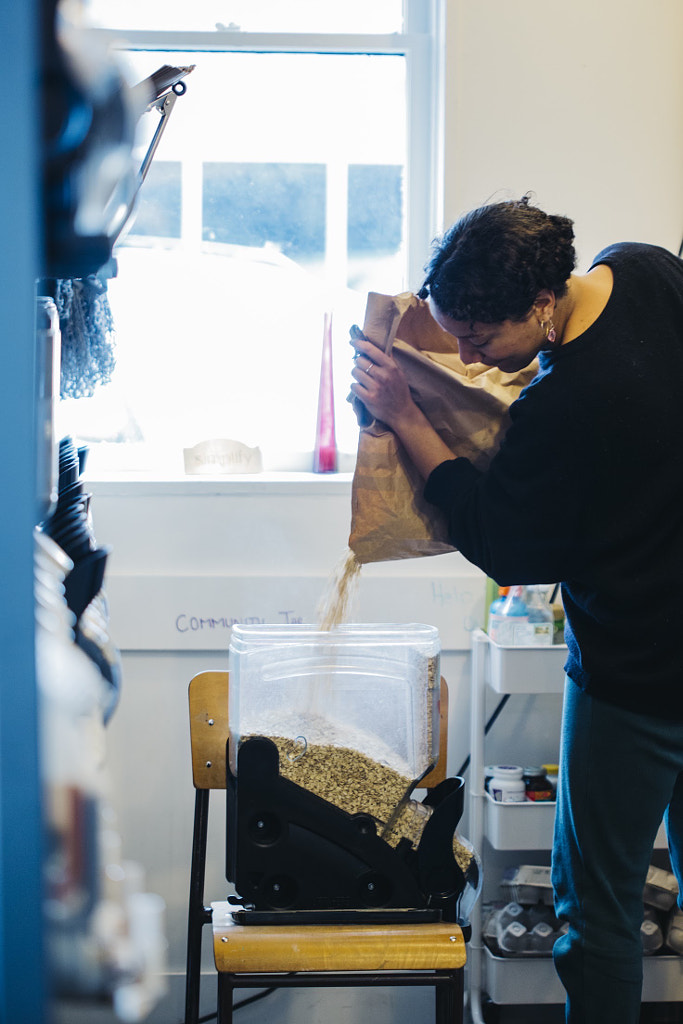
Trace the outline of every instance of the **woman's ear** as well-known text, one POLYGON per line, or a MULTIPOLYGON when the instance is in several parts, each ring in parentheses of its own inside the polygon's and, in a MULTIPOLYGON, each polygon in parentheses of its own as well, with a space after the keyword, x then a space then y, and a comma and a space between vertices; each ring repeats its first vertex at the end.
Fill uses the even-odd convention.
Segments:
POLYGON ((534 301, 533 306, 534 311, 540 322, 551 320, 555 311, 556 303, 555 292, 549 289, 542 289, 537 295, 534 301))

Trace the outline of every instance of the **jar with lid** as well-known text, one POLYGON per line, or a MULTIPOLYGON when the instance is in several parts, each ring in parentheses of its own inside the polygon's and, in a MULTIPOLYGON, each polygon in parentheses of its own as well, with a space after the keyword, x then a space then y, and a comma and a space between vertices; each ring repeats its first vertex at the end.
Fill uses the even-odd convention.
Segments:
POLYGON ((495 765, 490 764, 485 766, 484 773, 484 788, 486 792, 489 792, 490 782, 493 777, 495 769, 495 765))
POLYGON ((557 787, 558 779, 559 765, 555 763, 545 763, 540 767, 542 767, 548 780, 550 783, 553 790, 553 799, 555 799, 557 787))
POLYGON ((523 770, 523 779, 525 787, 525 793, 526 799, 539 802, 542 801, 552 801, 555 796, 552 786, 545 773, 543 767, 539 766, 526 766, 523 770))
POLYGON ((493 770, 493 775, 489 783, 489 795, 498 802, 524 802, 526 798, 526 791, 522 766, 508 765, 494 765, 493 770))

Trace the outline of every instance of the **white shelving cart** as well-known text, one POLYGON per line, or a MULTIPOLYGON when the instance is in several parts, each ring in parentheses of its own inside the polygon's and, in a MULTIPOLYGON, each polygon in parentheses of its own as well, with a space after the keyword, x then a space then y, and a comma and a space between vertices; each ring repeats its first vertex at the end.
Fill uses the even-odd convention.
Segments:
MULTIPOLYGON (((555 803, 537 803, 505 804, 494 801, 484 789, 486 704, 487 687, 500 695, 561 693, 564 687, 564 666, 567 650, 564 645, 524 647, 501 647, 480 630, 473 633, 471 680, 470 759, 470 839, 482 860, 483 872, 487 871, 484 838, 494 850, 517 852, 551 850, 555 803)), ((484 994, 494 1003, 502 1005, 537 1004, 562 1004, 565 996, 550 957, 527 958, 494 956, 484 944, 482 937, 482 903, 479 899, 472 912, 472 932, 468 954, 469 1000, 473 1024, 483 1024, 482 1003, 484 994)), ((683 1002, 683 957, 662 955, 645 958, 643 1002, 683 1002)), ((656 848, 667 848, 663 826, 657 837, 656 848)))

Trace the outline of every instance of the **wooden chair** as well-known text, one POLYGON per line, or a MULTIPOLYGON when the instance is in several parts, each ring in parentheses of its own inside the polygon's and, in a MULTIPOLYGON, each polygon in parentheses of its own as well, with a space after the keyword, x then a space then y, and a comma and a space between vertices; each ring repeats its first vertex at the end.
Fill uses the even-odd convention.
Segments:
MULTIPOLYGON (((214 960, 218 976, 218 1024, 231 1024, 234 988, 295 987, 434 986, 437 1024, 461 1024, 463 1017, 463 974, 467 951, 461 927, 449 922, 379 925, 368 924, 248 925, 235 924, 232 915, 236 909, 230 902, 215 902, 204 906, 204 892, 209 796, 211 789, 226 790, 226 747, 228 736, 228 672, 204 671, 192 678, 189 688, 190 723, 195 809, 188 924, 185 1024, 198 1024, 202 931, 205 924, 212 923, 214 960)), ((421 783, 424 788, 434 787, 446 777, 447 687, 442 679, 440 703, 440 755, 438 764, 421 783)))

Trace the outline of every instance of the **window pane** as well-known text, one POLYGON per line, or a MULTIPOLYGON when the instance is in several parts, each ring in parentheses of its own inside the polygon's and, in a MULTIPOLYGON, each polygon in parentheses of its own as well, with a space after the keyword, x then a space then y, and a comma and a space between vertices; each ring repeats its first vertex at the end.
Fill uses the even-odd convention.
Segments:
POLYGON ((250 163, 238 164, 206 163, 203 170, 203 236, 205 240, 248 246, 274 245, 287 256, 306 262, 322 261, 325 253, 326 165, 283 163, 250 163))
POLYGON ((377 262, 382 259, 390 265, 400 260, 404 222, 403 197, 403 167, 399 165, 351 165, 349 169, 348 196, 348 223, 349 287, 371 289, 371 277, 378 274, 377 262))
MULTIPOLYGON (((137 438, 155 452, 153 465, 182 471, 182 449, 204 439, 225 437, 261 446, 268 466, 284 452, 310 452, 314 445, 324 314, 332 309, 337 440, 341 450, 355 452, 358 428, 348 401, 351 363, 348 328, 362 322, 368 290, 397 293, 405 289, 405 214, 402 189, 406 146, 405 61, 397 55, 139 52, 129 54, 131 81, 139 81, 164 63, 196 66, 174 108, 141 192, 137 215, 117 248, 118 276, 108 283, 117 339, 117 366, 112 383, 98 389, 93 398, 65 404, 65 430, 92 443, 97 437, 117 443, 137 438)), ((146 115, 137 157, 141 162, 159 117, 155 110, 146 115)))
POLYGON ((145 188, 141 190, 139 203, 135 218, 135 231, 137 235, 162 236, 180 239, 181 231, 181 161, 154 161, 149 168, 145 182, 145 188))
POLYGON ((137 0, 88 0, 87 5, 90 18, 101 27, 136 30, 218 31, 228 29, 252 32, 361 33, 389 33, 403 31, 402 0, 346 0, 342 3, 329 3, 316 0, 233 0, 228 4, 223 0, 193 0, 192 4, 181 0, 147 0, 143 4, 137 0))

